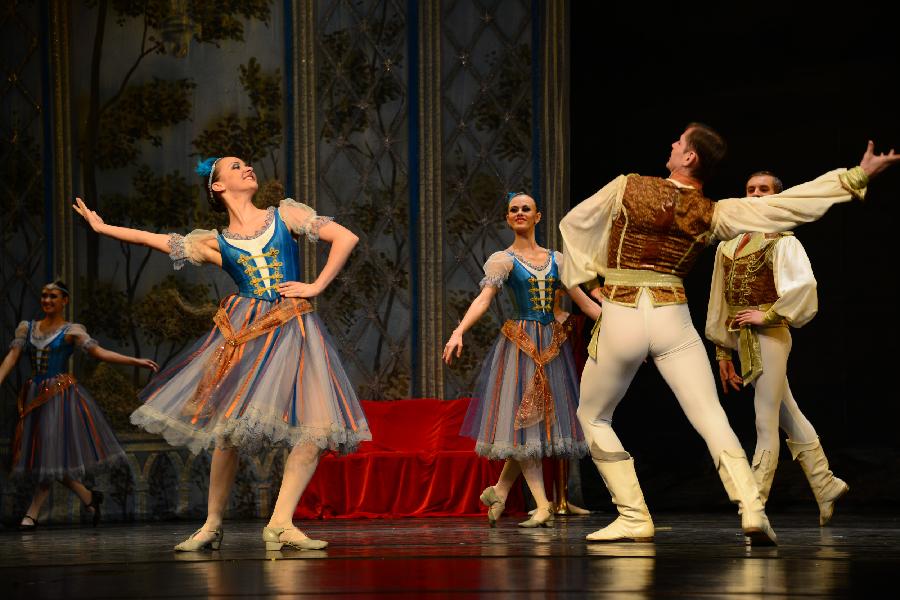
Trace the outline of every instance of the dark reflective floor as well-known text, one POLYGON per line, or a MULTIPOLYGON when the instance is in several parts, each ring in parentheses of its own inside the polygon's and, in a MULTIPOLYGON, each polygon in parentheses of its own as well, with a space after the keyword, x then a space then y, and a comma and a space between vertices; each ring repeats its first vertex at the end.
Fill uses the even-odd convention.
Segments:
POLYGON ((327 595, 334 597, 494 597, 512 592, 516 597, 598 597, 621 598, 883 597, 900 571, 900 519, 892 515, 841 516, 832 528, 819 529, 813 514, 772 515, 782 544, 776 548, 746 548, 737 529, 736 515, 658 514, 655 544, 586 544, 582 537, 608 521, 609 514, 559 518, 551 529, 525 530, 516 527, 517 517, 505 519, 492 531, 479 519, 431 519, 327 521, 297 523, 311 536, 326 539, 332 544, 326 551, 265 552, 260 536, 262 522, 226 522, 224 542, 219 552, 176 554, 170 548, 193 531, 197 524, 180 522, 133 525, 108 525, 97 528, 46 528, 27 534, 11 531, 0 532, 0 594, 5 598, 192 598, 215 597, 247 598, 327 595))

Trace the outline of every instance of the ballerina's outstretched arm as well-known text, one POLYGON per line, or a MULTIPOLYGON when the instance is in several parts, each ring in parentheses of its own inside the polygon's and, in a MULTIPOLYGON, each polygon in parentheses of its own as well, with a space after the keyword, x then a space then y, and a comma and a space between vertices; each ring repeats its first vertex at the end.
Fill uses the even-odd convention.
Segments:
MULTIPOLYGON (((96 233, 124 242, 148 247, 169 255, 173 250, 170 245, 171 234, 149 232, 137 229, 117 226, 106 224, 96 211, 89 209, 81 198, 76 198, 74 209, 96 233)), ((196 245, 195 251, 204 262, 208 262, 221 266, 221 254, 219 253, 216 240, 212 238, 196 245)))

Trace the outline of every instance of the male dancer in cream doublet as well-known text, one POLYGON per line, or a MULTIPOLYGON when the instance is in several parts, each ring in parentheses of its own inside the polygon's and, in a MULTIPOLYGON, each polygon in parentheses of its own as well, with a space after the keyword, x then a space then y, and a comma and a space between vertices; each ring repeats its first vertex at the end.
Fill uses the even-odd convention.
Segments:
MULTIPOLYGON (((788 327, 802 327, 814 317, 817 311, 816 281, 808 258, 800 242, 790 233, 757 233, 744 234, 718 245, 707 314, 706 336, 717 345, 716 355, 723 392, 753 383, 757 438, 752 468, 764 505, 769 494, 778 462, 780 442, 778 433, 779 425, 788 435, 787 444, 795 460, 799 460, 819 506, 821 527, 826 525, 832 517, 835 501, 849 490, 847 484, 832 473, 814 428, 801 411, 791 393, 786 375, 787 362, 791 347, 791 337, 788 327), (739 350, 741 374, 736 374, 732 360, 732 350, 739 350)), ((752 174, 746 185, 747 197, 760 197, 782 192, 782 182, 770 172, 763 171, 752 174)))
POLYGON ((715 384, 703 343, 692 324, 682 282, 701 252, 714 238, 731 239, 745 231, 781 231, 821 217, 831 205, 864 195, 869 178, 900 159, 900 154, 875 155, 871 141, 859 168, 832 171, 812 181, 771 197, 713 202, 702 194, 702 185, 725 152, 725 143, 717 133, 701 124, 691 124, 671 148, 668 178, 620 176, 570 211, 559 224, 564 242, 563 282, 566 288, 604 278, 603 286, 591 291, 603 304, 602 326, 595 327, 582 377, 578 416, 597 467, 620 513, 611 525, 587 536, 589 541, 652 540, 654 528, 636 476, 633 463, 611 426, 613 412, 645 357, 651 356, 693 426, 703 436, 730 499, 739 505, 743 531, 751 543, 774 544, 777 538, 769 523, 750 466, 718 400, 715 384))

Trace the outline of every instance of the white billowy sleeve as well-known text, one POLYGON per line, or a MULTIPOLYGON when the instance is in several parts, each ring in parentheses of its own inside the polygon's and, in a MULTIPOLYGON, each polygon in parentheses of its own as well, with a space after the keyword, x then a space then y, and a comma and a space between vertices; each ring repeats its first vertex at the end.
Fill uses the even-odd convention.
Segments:
POLYGON ((819 219, 832 205, 850 200, 855 197, 861 198, 865 195, 867 179, 858 167, 851 170, 839 169, 827 173, 812 181, 789 188, 778 194, 755 198, 731 198, 716 202, 712 226, 712 234, 720 240, 729 240, 744 232, 758 232, 771 233, 790 230, 798 225, 819 219))
POLYGON ((564 287, 570 288, 583 283, 591 282, 605 273, 611 222, 621 201, 627 178, 621 175, 596 193, 570 210, 560 222, 559 227, 563 240, 563 263, 561 267, 561 277, 564 287))
POLYGON ((334 220, 332 217, 324 216, 319 216, 313 208, 305 204, 297 202, 289 198, 284 198, 279 205, 279 213, 283 221, 295 235, 304 235, 311 242, 317 242, 319 239, 319 231, 321 227, 334 220))
POLYGON ((558 251, 553 251, 554 255, 554 259, 557 265, 558 275, 561 282, 564 278, 564 274, 563 276, 564 268, 564 256, 562 252, 558 251))
POLYGON ((92 348, 98 345, 98 342, 90 336, 83 325, 76 323, 71 323, 67 328, 65 333, 66 337, 71 339, 77 348, 86 353, 92 348))
POLYGON ((785 318, 792 327, 801 327, 807 323, 816 315, 818 307, 817 296, 817 285, 809 259, 801 243, 793 236, 785 236, 778 240, 775 246, 772 257, 776 288, 779 298, 772 307, 773 311, 785 318))
POLYGON ((479 288, 490 287, 501 288, 511 272, 513 265, 513 258, 506 252, 494 252, 487 260, 484 266, 485 277, 479 283, 479 288))
POLYGON ((717 248, 711 284, 705 329, 706 337, 718 347, 733 349, 738 348, 738 333, 728 331, 726 325, 728 314, 728 309, 725 296, 723 249, 725 242, 720 242, 717 248))
POLYGON ((169 234, 169 246, 170 250, 169 255, 173 262, 173 266, 175 270, 180 270, 186 262, 199 266, 204 263, 203 255, 200 249, 200 245, 211 239, 215 239, 219 233, 215 230, 196 229, 186 235, 183 235, 175 233, 169 234))
MULTIPOLYGON (((573 302, 568 293, 562 294, 557 298, 557 306, 555 307, 567 313, 571 312, 573 302)), ((563 266, 564 256, 562 252, 558 251, 554 251, 554 258, 556 262, 558 270, 558 275, 561 282, 563 279, 563 272, 564 268, 563 266)), ((565 291, 566 289, 563 285, 562 290, 565 291)))
POLYGON ((14 333, 14 337, 9 346, 10 349, 17 348, 22 348, 26 345, 28 332, 28 321, 21 321, 16 328, 14 333))

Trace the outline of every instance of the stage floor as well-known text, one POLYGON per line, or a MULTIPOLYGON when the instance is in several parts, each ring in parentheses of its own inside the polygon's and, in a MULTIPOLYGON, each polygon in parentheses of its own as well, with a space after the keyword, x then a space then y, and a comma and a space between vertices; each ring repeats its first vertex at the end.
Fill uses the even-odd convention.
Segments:
POLYGON ((516 528, 517 517, 504 518, 497 529, 490 529, 482 519, 336 520, 297 523, 312 537, 320 537, 332 543, 326 551, 266 552, 260 537, 261 521, 226 521, 222 550, 215 552, 175 554, 170 548, 193 531, 199 524, 183 522, 72 528, 46 527, 27 534, 7 530, 0 533, 0 580, 4 598, 244 598, 325 596, 338 597, 496 597, 507 594, 523 597, 606 597, 610 598, 681 597, 875 597, 892 588, 900 569, 900 519, 895 515, 839 515, 833 527, 818 529, 813 512, 772 516, 782 544, 776 548, 746 548, 738 531, 739 518, 732 514, 657 514, 657 540, 651 544, 587 544, 582 537, 610 520, 608 513, 558 518, 551 529, 527 530, 516 528))

